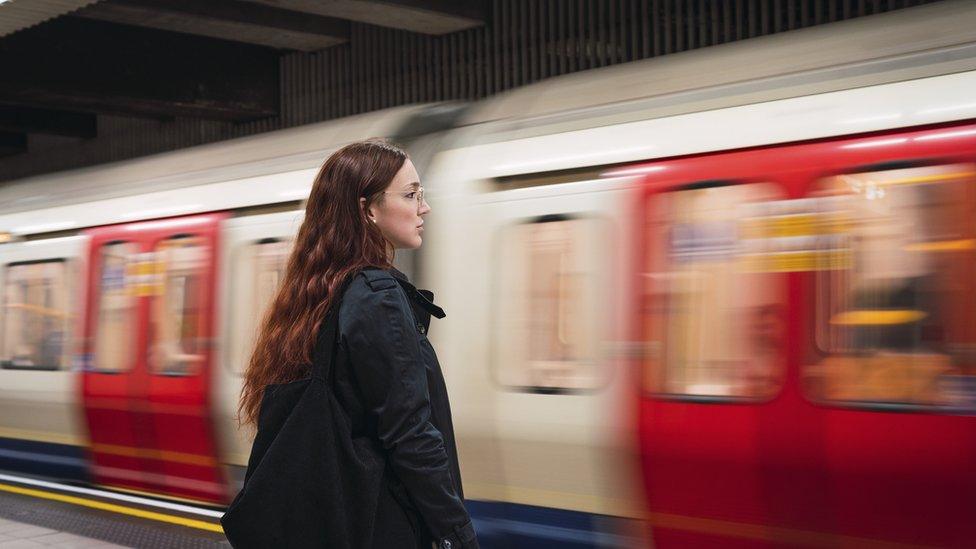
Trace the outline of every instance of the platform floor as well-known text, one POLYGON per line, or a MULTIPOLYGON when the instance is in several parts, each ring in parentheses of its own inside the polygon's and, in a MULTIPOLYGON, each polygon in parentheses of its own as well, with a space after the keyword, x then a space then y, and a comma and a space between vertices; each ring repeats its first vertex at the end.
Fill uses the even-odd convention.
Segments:
POLYGON ((5 476, 0 481, 0 549, 36 549, 52 547, 86 549, 102 549, 126 547, 179 549, 230 548, 215 518, 202 517, 174 508, 164 509, 140 503, 143 498, 130 498, 136 501, 119 501, 111 496, 101 497, 96 493, 81 493, 49 487, 16 482, 5 476))
POLYGON ((102 540, 83 536, 6 519, 0 519, 0 549, 21 549, 55 547, 78 549, 111 549, 120 548, 124 546, 107 542, 102 540))

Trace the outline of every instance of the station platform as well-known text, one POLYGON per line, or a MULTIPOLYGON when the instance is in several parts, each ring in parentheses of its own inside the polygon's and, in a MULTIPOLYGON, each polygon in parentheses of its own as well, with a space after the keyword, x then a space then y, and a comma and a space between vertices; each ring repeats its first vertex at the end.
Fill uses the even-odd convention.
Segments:
POLYGON ((0 549, 37 549, 53 547, 79 549, 103 549, 124 547, 204 549, 230 547, 219 526, 220 510, 160 500, 117 492, 50 482, 44 480, 0 472, 0 549))

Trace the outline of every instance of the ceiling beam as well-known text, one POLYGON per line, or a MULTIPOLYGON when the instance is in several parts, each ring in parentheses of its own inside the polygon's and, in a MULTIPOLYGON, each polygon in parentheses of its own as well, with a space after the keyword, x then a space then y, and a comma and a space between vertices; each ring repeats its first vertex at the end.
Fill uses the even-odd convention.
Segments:
POLYGON ((38 109, 0 105, 0 131, 9 131, 23 133, 45 134, 81 138, 94 138, 97 134, 97 123, 96 116, 92 114, 65 111, 38 109))
POLYGON ((150 117, 182 116, 216 120, 245 121, 277 115, 279 105, 278 52, 268 48, 176 33, 118 25, 69 17, 63 17, 0 40, 0 66, 4 69, 0 82, 0 103, 88 112, 125 114, 150 117))
POLYGON ((440 35, 481 26, 486 22, 484 3, 480 0, 247 0, 247 1, 290 10, 340 18, 419 33, 434 35, 440 35))
POLYGON ((144 27, 248 43, 280 49, 289 49, 309 52, 324 49, 349 40, 349 22, 341 19, 292 11, 243 1, 225 0, 109 0, 86 8, 75 13, 78 17, 135 26, 144 27))
POLYGON ((21 133, 4 132, 0 132, 0 157, 4 156, 8 156, 21 153, 26 152, 27 148, 27 142, 26 135, 21 133))

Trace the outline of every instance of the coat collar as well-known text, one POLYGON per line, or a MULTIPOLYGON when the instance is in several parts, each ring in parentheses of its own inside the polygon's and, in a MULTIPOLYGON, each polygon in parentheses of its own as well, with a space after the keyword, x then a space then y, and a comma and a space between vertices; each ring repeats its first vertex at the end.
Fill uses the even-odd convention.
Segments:
POLYGON ((395 268, 391 268, 389 271, 404 290, 416 303, 433 316, 439 319, 443 318, 447 315, 442 308, 433 303, 433 293, 428 290, 418 290, 414 285, 410 283, 406 275, 395 268))

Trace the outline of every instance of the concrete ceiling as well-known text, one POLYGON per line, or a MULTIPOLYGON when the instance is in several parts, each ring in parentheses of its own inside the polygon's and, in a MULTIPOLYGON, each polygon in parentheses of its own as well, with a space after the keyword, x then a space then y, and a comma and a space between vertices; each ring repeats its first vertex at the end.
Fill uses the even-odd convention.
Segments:
POLYGON ((15 32, 29 28, 45 21, 76 10, 83 7, 94 3, 99 0, 0 0, 0 37, 6 36, 15 32))
POLYGON ((352 24, 364 23, 428 35, 443 35, 485 24, 485 0, 0 0, 0 63, 5 77, 0 80, 0 156, 25 152, 28 133, 88 139, 97 135, 96 114, 118 114, 160 119, 183 117, 242 122, 279 114, 279 59, 284 52, 315 52, 349 42, 352 24))
POLYGON ((424 0, 113 0, 106 0, 77 11, 75 15, 83 18, 139 27, 145 27, 247 43, 281 49, 315 51, 347 41, 349 37, 349 23, 354 21, 430 35, 441 35, 482 25, 484 21, 483 9, 478 1, 424 0))
POLYGON ((440 35, 468 29, 483 25, 485 16, 481 1, 461 0, 264 0, 246 0, 248 2, 325 16, 334 17, 425 34, 440 35))

